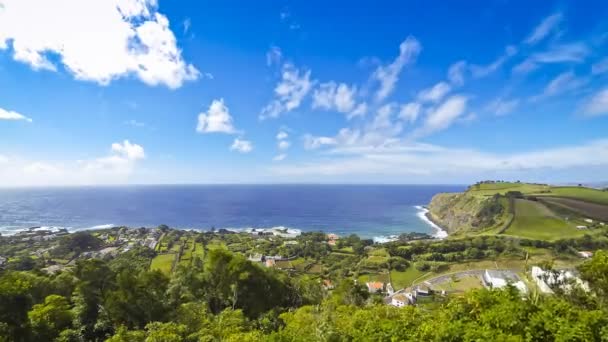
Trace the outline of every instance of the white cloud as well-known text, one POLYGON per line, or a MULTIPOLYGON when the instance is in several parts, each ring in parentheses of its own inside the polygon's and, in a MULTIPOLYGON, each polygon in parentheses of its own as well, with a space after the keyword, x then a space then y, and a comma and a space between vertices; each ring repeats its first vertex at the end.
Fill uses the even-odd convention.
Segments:
POLYGON ((286 140, 281 140, 280 142, 279 140, 277 147, 278 145, 279 150, 285 150, 289 148, 290 146, 290 142, 286 140))
POLYGON ((207 111, 200 113, 198 117, 197 132, 202 133, 225 133, 232 134, 237 132, 233 125, 233 120, 228 108, 224 103, 224 99, 213 100, 207 111))
POLYGON ((608 57, 606 57, 601 60, 597 62, 592 65, 592 74, 596 75, 601 74, 608 72, 608 57))
POLYGON ((3 163, 7 163, 9 162, 9 158, 3 155, 0 155, 0 164, 3 163))
POLYGON ((421 91, 418 94, 418 100, 424 102, 438 102, 446 95, 451 91, 451 86, 447 83, 442 81, 436 84, 432 87, 421 91))
POLYGON ((310 80, 311 70, 301 71, 291 64, 287 63, 283 65, 281 80, 274 89, 275 95, 275 99, 262 109, 259 119, 275 118, 286 112, 289 112, 299 107, 305 97, 311 89, 314 82, 310 80))
POLYGON ((252 151, 253 150, 253 146, 251 142, 247 140, 236 138, 230 148, 231 151, 236 151, 242 153, 248 153, 252 151))
POLYGON ((57 70, 57 63, 61 63, 76 79, 96 82, 105 85, 118 78, 134 75, 148 85, 165 85, 170 88, 178 88, 186 81, 198 79, 199 73, 194 66, 184 61, 174 35, 170 28, 168 18, 157 11, 157 4, 155 0, 92 0, 88 1, 72 0, 45 1, 31 0, 3 0, 4 5, 0 15, 0 49, 12 47, 14 59, 27 64, 36 69, 57 70), (60 55, 59 62, 50 59, 49 54, 60 55))
POLYGON ((349 119, 349 120, 356 117, 364 117, 367 112, 368 108, 367 103, 363 102, 361 103, 359 103, 355 109, 349 113, 347 115, 347 119, 349 119))
POLYGON ((451 65, 448 70, 448 79, 453 85, 458 86, 462 86, 464 83, 464 75, 466 71, 466 67, 467 65, 466 61, 462 60, 451 65))
POLYGON ((608 115, 608 88, 604 88, 593 95, 587 100, 583 107, 584 114, 591 116, 608 115))
POLYGON ((33 121, 32 119, 14 111, 7 110, 0 108, 0 120, 21 120, 26 121, 31 123, 33 121))
POLYGON ((491 64, 482 66, 480 65, 470 65, 470 69, 473 77, 478 78, 482 78, 487 76, 493 73, 499 69, 506 61, 517 53, 517 49, 513 46, 507 46, 504 53, 493 62, 491 64))
POLYGON ((486 110, 498 116, 502 116, 511 113, 519 104, 519 100, 517 99, 506 100, 502 98, 497 98, 491 102, 486 106, 486 110))
POLYGON ((380 176, 385 180, 397 180, 409 176, 416 176, 416 179, 428 179, 435 182, 441 179, 449 179, 453 181, 464 179, 468 182, 488 176, 505 175, 529 176, 531 172, 542 170, 566 170, 575 168, 604 167, 608 166, 608 139, 589 142, 578 146, 568 146, 506 154, 494 154, 472 149, 453 148, 415 143, 401 143, 374 149, 349 150, 347 154, 324 156, 311 161, 273 167, 271 169, 277 176, 296 177, 309 177, 316 180, 319 176, 328 177, 334 176, 338 179, 368 179, 380 176))
POLYGON ((282 161, 286 159, 287 158, 287 154, 283 154, 285 153, 277 155, 273 158, 273 161, 282 161))
POLYGON ((145 155, 143 147, 139 145, 130 143, 128 140, 125 140, 121 143, 113 143, 111 147, 112 152, 129 160, 137 160, 144 159, 145 155))
POLYGON ((399 55, 391 64, 384 66, 379 66, 372 75, 372 79, 376 80, 381 84, 376 94, 376 100, 381 101, 391 94, 394 89, 396 84, 399 79, 399 75, 406 64, 414 63, 422 48, 420 44, 415 38, 410 36, 400 44, 400 51, 399 55))
POLYGON ((400 110, 399 117, 402 120, 409 123, 414 123, 417 119, 422 108, 420 104, 416 102, 411 102, 404 105, 402 105, 400 110))
POLYGON ((532 45, 536 44, 541 41, 557 28, 557 26, 562 20, 564 16, 560 13, 556 13, 545 18, 531 33, 525 40, 525 43, 532 45))
POLYGON ((460 95, 453 95, 436 108, 429 111, 423 126, 416 130, 413 135, 418 137, 446 129, 460 116, 465 112, 467 103, 467 97, 460 95))
POLYGON ((188 33, 191 26, 191 19, 189 18, 185 18, 182 23, 183 29, 183 33, 186 34, 188 33))
POLYGON ((587 45, 581 42, 573 42, 575 43, 560 44, 551 46, 548 50, 533 54, 522 62, 517 65, 513 68, 513 72, 523 74, 528 73, 539 68, 543 64, 579 63, 583 63, 590 53, 590 50, 587 45))
POLYGON ((320 84, 313 94, 313 100, 312 107, 313 109, 318 108, 329 110, 335 109, 337 111, 341 113, 347 113, 352 111, 355 109, 356 103, 355 97, 358 89, 354 86, 350 87, 344 83, 337 84, 333 81, 329 82, 320 84))
POLYGON ((277 46, 271 46, 267 53, 266 54, 266 58, 267 66, 277 65, 281 63, 282 57, 282 50, 277 46))
POLYGON ((562 94, 567 92, 576 90, 586 84, 588 80, 583 78, 578 78, 572 71, 568 71, 558 75, 548 83, 541 94, 531 98, 533 101, 562 94))
POLYGON ((277 134, 276 139, 279 140, 283 140, 288 138, 288 133, 284 131, 281 131, 277 134))
POLYGON ((330 145, 334 145, 338 142, 335 138, 331 137, 322 137, 324 136, 316 137, 309 134, 305 134, 303 138, 304 142, 304 148, 308 150, 318 149, 319 148, 323 146, 330 145))

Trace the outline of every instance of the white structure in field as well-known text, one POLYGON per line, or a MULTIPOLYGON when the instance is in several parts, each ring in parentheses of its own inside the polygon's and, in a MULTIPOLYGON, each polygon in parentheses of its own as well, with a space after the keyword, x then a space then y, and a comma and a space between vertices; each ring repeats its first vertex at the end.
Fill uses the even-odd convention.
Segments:
POLYGON ((503 288, 510 284, 517 288, 522 294, 527 293, 527 289, 526 285, 522 282, 516 274, 510 271, 492 270, 486 270, 483 275, 483 281, 486 287, 494 289, 498 289, 503 288))
POLYGON ((576 276, 571 271, 561 270, 553 272, 544 270, 540 267, 534 266, 530 272, 540 291, 544 293, 553 293, 552 287, 557 287, 561 288, 565 291, 570 291, 573 285, 578 286, 587 292, 589 288, 586 283, 576 276))
POLYGON ((415 304, 416 299, 415 297, 412 293, 408 292, 403 292, 405 293, 398 293, 392 296, 390 305, 397 307, 403 307, 407 305, 411 305, 415 304))

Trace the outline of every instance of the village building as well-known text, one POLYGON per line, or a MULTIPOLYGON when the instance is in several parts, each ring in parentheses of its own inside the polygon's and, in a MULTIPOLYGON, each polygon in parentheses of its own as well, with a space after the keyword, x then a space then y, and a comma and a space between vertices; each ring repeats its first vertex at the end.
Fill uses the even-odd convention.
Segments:
POLYGON ((539 289, 542 293, 550 294, 554 292, 551 288, 560 288, 567 292, 572 290, 572 286, 578 286, 587 292, 589 289, 588 285, 570 271, 566 270, 551 271, 545 270, 537 266, 533 266, 531 271, 531 275, 539 289))
POLYGON ((383 291, 384 287, 384 283, 380 282, 367 282, 366 284, 369 293, 378 293, 383 291))
POLYGON ((403 307, 407 305, 411 305, 415 304, 416 300, 416 299, 415 295, 410 292, 402 292, 396 294, 391 297, 391 300, 390 305, 397 307, 403 307))
POLYGON ((523 294, 527 293, 527 286, 519 278, 516 274, 510 271, 496 270, 490 270, 486 269, 482 277, 483 283, 487 288, 496 289, 500 289, 505 287, 509 285, 509 284, 515 287, 523 294))
POLYGON ((583 258, 591 258, 593 256, 593 252, 589 251, 579 251, 578 254, 583 258))
POLYGON ((324 279, 323 281, 323 285, 324 289, 329 290, 334 289, 334 285, 332 281, 328 279, 324 279))

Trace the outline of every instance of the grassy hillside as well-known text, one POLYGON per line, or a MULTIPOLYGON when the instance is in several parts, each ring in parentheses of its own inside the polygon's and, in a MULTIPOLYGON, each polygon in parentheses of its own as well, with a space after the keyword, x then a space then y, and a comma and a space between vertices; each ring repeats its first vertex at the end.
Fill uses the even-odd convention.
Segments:
POLYGON ((547 192, 537 194, 540 196, 562 197, 567 198, 576 199, 593 203, 608 205, 608 191, 604 191, 600 190, 583 187, 550 187, 547 192))
POLYGON ((444 227, 451 235, 490 234, 502 234, 527 238, 549 240, 580 236, 592 232, 599 224, 590 225, 583 221, 587 218, 608 222, 608 192, 584 187, 559 187, 542 184, 534 184, 514 182, 483 182, 471 186, 463 193, 437 194, 429 205, 430 217, 438 224, 444 227), (589 225, 590 230, 577 230, 576 225, 589 225))
POLYGON ((504 233, 504 234, 524 237, 533 239, 552 240, 562 238, 582 236, 584 231, 579 230, 572 224, 559 217, 543 204, 539 202, 522 199, 515 199, 515 217, 512 223, 504 233))

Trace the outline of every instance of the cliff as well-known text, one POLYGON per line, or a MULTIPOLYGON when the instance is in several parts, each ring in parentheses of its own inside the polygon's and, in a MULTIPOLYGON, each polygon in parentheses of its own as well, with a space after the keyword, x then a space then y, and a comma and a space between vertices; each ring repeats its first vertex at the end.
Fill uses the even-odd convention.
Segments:
POLYGON ((457 234, 471 232, 478 232, 492 229, 500 227, 506 219, 507 206, 505 197, 495 196, 478 196, 466 192, 462 193, 443 193, 435 195, 428 207, 430 218, 437 224, 447 230, 449 234, 457 234))

